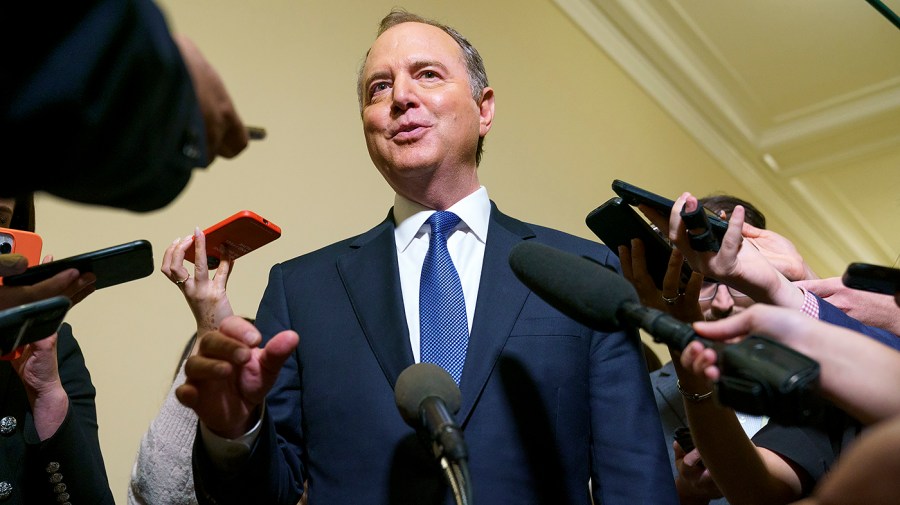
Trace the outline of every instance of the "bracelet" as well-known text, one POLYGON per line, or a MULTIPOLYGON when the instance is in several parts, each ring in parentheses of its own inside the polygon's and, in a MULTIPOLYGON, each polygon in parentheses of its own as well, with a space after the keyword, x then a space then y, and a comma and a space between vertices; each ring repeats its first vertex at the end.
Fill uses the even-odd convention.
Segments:
POLYGON ((711 391, 702 394, 686 392, 681 386, 680 381, 676 381, 676 387, 683 397, 689 401, 694 402, 700 402, 712 396, 713 392, 711 391))

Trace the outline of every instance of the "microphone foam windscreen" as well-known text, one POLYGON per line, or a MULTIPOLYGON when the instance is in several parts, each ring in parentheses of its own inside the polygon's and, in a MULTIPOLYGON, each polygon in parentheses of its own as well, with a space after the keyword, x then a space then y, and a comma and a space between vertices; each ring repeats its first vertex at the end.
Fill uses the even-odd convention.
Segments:
POLYGON ((621 328, 615 313, 625 301, 638 302, 638 297, 632 285, 623 277, 592 260, 532 241, 524 241, 513 247, 509 259, 512 270, 523 283, 550 305, 575 320, 597 331, 614 331, 621 328))
POLYGON ((441 399, 450 413, 454 414, 459 410, 461 402, 461 393, 454 380, 446 370, 439 366, 431 363, 418 363, 408 367, 399 375, 395 388, 395 402, 405 422, 417 430, 420 426, 420 406, 427 397, 435 397, 441 399))

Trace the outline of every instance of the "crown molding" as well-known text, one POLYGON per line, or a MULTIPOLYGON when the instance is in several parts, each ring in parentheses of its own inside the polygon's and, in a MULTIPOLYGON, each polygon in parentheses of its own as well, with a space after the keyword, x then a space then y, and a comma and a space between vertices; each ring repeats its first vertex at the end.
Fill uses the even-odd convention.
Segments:
MULTIPOLYGON (((633 13, 643 5, 642 1, 605 0, 606 11, 591 0, 554 0, 555 4, 579 27, 714 158, 732 176, 748 189, 755 200, 764 201, 767 212, 777 216, 789 227, 786 231, 803 250, 811 252, 830 272, 842 272, 850 258, 882 258, 884 250, 862 224, 861 216, 847 215, 847 221, 838 226, 820 217, 832 214, 822 203, 822 196, 803 182, 786 177, 790 172, 776 172, 762 160, 766 153, 755 146, 754 136, 730 135, 715 124, 685 96, 678 86, 647 57, 645 47, 637 47, 630 37, 623 33, 619 26, 647 26, 653 15, 646 13, 626 19, 611 19, 607 12, 633 13), (829 247, 822 247, 824 237, 828 237, 829 247)), ((642 37, 667 40, 669 35, 663 30, 663 35, 641 33, 642 37)), ((671 61, 691 61, 691 55, 682 52, 677 58, 667 58, 671 61)), ((672 42, 666 46, 670 53, 677 50, 680 44, 672 42)), ((707 86, 716 87, 709 78, 698 79, 707 86)), ((722 99, 723 106, 730 110, 738 109, 722 99)), ((698 63, 683 68, 703 68, 698 63)), ((737 133, 743 127, 735 127, 737 133)))

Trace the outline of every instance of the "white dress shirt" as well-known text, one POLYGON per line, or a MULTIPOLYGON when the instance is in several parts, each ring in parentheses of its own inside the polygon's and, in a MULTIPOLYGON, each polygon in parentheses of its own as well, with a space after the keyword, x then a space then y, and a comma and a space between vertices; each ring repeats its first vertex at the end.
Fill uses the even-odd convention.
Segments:
MULTIPOLYGON (((430 226, 425 222, 435 211, 405 198, 397 194, 394 202, 395 236, 401 286, 405 311, 410 337, 410 343, 416 363, 420 362, 420 335, 419 298, 421 271, 429 245, 430 226)), ((459 275, 464 295, 469 331, 471 330, 480 281, 491 208, 486 189, 482 187, 447 209, 460 217, 460 222, 448 236, 447 245, 449 253, 459 275)))

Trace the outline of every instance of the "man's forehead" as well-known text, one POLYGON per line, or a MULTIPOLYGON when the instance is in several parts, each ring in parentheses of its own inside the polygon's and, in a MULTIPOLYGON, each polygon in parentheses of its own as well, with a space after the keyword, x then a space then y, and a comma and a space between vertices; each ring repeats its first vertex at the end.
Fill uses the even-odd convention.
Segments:
MULTIPOLYGON (((391 62, 411 63, 421 61, 428 61, 453 60, 463 62, 462 51, 457 42, 448 34, 439 28, 428 24, 415 22, 406 22, 391 27, 379 36, 368 51, 365 62, 365 74, 371 73, 376 65, 380 66, 391 62)), ((443 61, 447 64, 452 64, 452 61, 443 61)))

